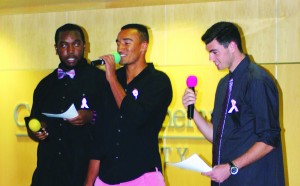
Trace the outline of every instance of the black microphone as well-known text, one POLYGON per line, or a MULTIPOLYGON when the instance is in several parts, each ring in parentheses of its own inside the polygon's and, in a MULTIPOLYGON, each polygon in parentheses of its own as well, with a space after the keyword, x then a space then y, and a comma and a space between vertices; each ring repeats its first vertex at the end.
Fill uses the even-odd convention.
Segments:
MULTIPOLYGON (((105 61, 103 59, 99 59, 97 60, 91 61, 91 64, 92 66, 103 65, 105 64, 105 61)), ((113 52, 112 54, 114 57, 116 65, 117 64, 120 62, 121 58, 120 54, 117 52, 113 52)))
POLYGON ((103 59, 99 59, 97 60, 91 61, 91 64, 92 66, 103 65, 105 64, 105 61, 103 59))
MULTIPOLYGON (((188 77, 186 81, 187 86, 194 91, 195 91, 194 88, 197 84, 197 77, 192 75, 188 77)), ((187 118, 189 119, 193 119, 194 115, 194 104, 190 104, 192 105, 188 105, 187 114, 187 118)))

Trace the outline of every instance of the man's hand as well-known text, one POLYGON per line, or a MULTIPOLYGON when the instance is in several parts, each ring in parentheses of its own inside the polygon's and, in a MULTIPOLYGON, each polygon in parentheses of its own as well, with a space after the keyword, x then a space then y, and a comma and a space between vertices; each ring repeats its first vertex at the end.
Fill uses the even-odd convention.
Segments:
POLYGON ((186 88, 186 89, 182 98, 182 103, 185 108, 186 110, 188 106, 188 105, 195 104, 196 100, 196 93, 192 90, 190 88, 186 88))
POLYGON ((215 166, 214 166, 212 170, 213 171, 207 172, 202 173, 202 175, 204 175, 210 177, 212 181, 220 183, 224 182, 231 174, 230 173, 230 165, 228 164, 223 164, 215 166))
POLYGON ((45 128, 41 128, 41 130, 37 132, 32 132, 37 139, 40 140, 45 140, 48 136, 49 135, 45 128))
POLYGON ((93 117, 93 112, 90 110, 78 110, 78 116, 74 118, 70 119, 67 119, 65 120, 74 125, 81 126, 91 122, 93 117))
POLYGON ((112 54, 108 54, 110 55, 105 55, 100 57, 105 61, 105 66, 106 78, 108 81, 108 82, 112 81, 116 81, 117 80, 116 71, 116 65, 114 57, 112 54))

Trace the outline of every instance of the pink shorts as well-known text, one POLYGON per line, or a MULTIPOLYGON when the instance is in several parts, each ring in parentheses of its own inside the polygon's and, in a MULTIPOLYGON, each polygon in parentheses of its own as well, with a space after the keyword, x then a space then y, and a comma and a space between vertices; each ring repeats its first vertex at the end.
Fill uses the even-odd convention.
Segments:
POLYGON ((139 177, 131 181, 125 182, 118 184, 111 185, 107 184, 100 180, 100 179, 98 176, 95 182, 94 186, 165 186, 165 184, 163 176, 161 172, 159 171, 155 171, 157 172, 150 172, 146 173, 139 177))

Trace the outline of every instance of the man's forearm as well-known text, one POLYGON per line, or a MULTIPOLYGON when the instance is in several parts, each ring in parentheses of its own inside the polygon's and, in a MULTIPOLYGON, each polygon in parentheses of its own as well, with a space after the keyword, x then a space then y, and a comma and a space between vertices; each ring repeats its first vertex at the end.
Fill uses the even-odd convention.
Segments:
POLYGON ((213 127, 212 123, 209 122, 204 119, 196 109, 194 111, 194 121, 200 131, 208 141, 212 142, 213 140, 213 127))
POLYGON ((116 81, 110 81, 109 83, 113 94, 117 104, 120 109, 121 105, 121 104, 123 100, 126 95, 126 92, 125 91, 118 81, 114 80, 116 81))
POLYGON ((84 185, 87 186, 93 186, 96 179, 98 175, 100 166, 100 161, 98 160, 92 160, 94 159, 90 160, 88 169, 85 183, 84 185))

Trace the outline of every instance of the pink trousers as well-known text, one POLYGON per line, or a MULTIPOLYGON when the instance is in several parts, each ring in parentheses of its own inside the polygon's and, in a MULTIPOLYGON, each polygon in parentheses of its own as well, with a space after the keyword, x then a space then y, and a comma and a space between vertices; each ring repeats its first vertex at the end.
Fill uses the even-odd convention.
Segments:
POLYGON ((150 172, 146 173, 139 177, 135 179, 130 181, 112 185, 107 184, 100 180, 100 179, 98 176, 95 182, 94 186, 165 186, 165 184, 163 176, 161 172, 159 171, 155 171, 157 172, 150 172))

